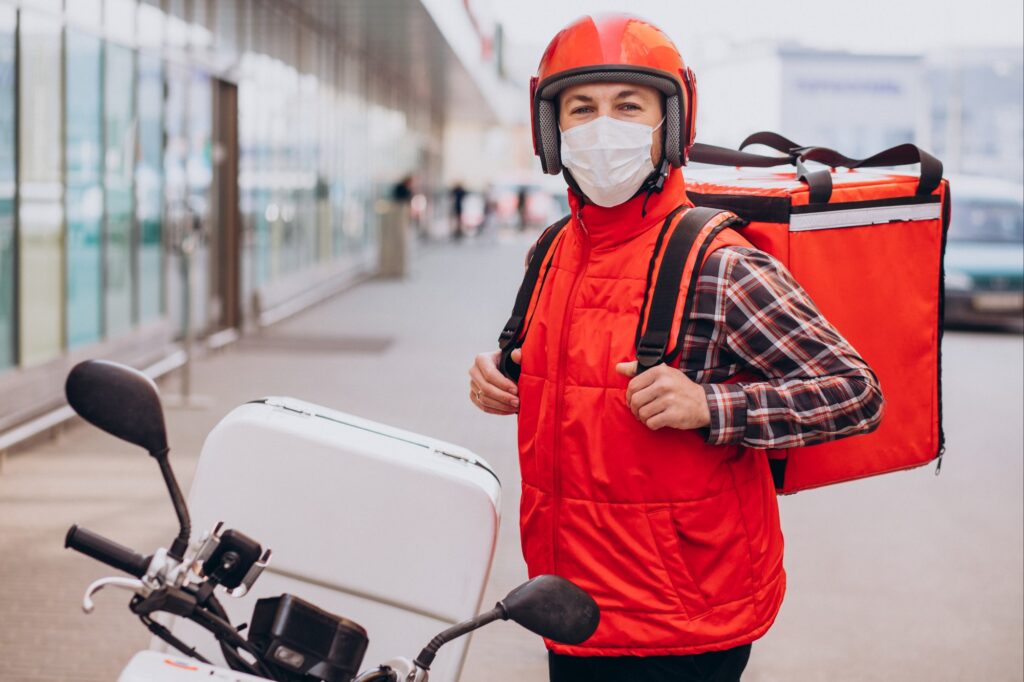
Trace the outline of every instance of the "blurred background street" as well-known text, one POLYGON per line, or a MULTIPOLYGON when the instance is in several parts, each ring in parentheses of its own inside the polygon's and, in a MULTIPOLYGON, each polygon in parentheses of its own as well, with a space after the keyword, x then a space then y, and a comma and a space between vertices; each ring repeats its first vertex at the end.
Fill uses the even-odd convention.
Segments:
MULTIPOLYGON (((520 279, 524 254, 538 232, 568 210, 564 179, 542 174, 530 143, 528 85, 547 40, 578 15, 621 10, 613 1, 485 0, 0 0, 0 681, 111 680, 151 638, 125 608, 124 594, 101 594, 96 614, 81 614, 80 597, 87 583, 109 571, 62 548, 66 527, 77 522, 141 550, 169 543, 175 520, 152 460, 73 418, 62 393, 69 368, 85 358, 106 358, 148 370, 166 393, 192 393, 196 407, 168 410, 172 460, 187 490, 205 435, 233 406, 266 395, 287 395, 463 445, 487 459, 501 478, 503 522, 485 605, 525 579, 517 528, 519 489, 514 420, 484 416, 467 401, 467 370, 474 354, 494 348, 520 279)), ((638 0, 629 9, 661 26, 679 47, 699 82, 698 141, 733 147, 756 130, 775 130, 802 144, 830 146, 855 158, 910 141, 942 158, 954 201, 945 262, 946 327, 942 374, 947 451, 939 478, 935 466, 781 498, 789 591, 777 624, 754 648, 746 680, 1024 680, 1024 134, 1024 6, 1011 0, 833 4, 803 0, 780 7, 751 0, 720 7, 638 0)), ((510 624, 496 624, 475 634, 462 679, 475 682, 546 680, 545 653, 537 638, 510 624)))
MULTIPOLYGON (((1023 338, 999 333, 951 332, 946 335, 943 377, 948 448, 940 477, 931 467, 781 498, 790 586, 778 622, 755 646, 747 677, 755 682, 791 680, 1013 680, 1021 677, 1022 534, 1024 530, 1021 400, 1023 338)), ((482 415, 468 402, 466 371, 475 353, 491 347, 517 284, 527 239, 514 235, 506 239, 432 247, 421 254, 408 281, 372 281, 196 364, 196 391, 212 400, 207 410, 168 410, 172 459, 180 475, 188 481, 206 433, 235 405, 270 394, 290 395, 465 445, 489 461, 503 483, 503 524, 485 605, 526 578, 518 543, 518 472, 513 419, 482 415), (378 350, 333 351, 362 337, 385 340, 378 350)), ((166 544, 174 534, 174 517, 154 463, 145 453, 79 423, 49 442, 9 458, 0 477, 0 641, 0 680, 112 680, 133 652, 146 646, 150 637, 127 610, 123 593, 100 594, 96 613, 87 617, 78 609, 84 586, 111 571, 62 549, 63 534, 73 521, 140 549, 166 544), (40 652, 54 665, 39 673, 40 652)), ((474 634, 463 680, 503 682, 546 679, 544 649, 536 637, 510 624, 497 624, 474 634)), ((163 386, 173 393, 178 382, 171 378, 163 386)))

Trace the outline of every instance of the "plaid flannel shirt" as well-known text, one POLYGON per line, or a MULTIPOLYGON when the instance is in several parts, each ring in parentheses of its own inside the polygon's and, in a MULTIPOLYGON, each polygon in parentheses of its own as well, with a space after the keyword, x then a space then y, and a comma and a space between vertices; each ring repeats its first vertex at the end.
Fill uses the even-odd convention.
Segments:
POLYGON ((730 246, 714 251, 705 262, 698 278, 693 315, 684 330, 680 367, 691 380, 703 385, 709 404, 711 427, 704 429, 708 444, 740 444, 755 448, 776 449, 808 445, 875 430, 885 407, 877 377, 855 350, 822 315, 808 295, 779 261, 761 250, 730 246), (764 380, 724 384, 720 382, 744 370, 755 374, 764 380))

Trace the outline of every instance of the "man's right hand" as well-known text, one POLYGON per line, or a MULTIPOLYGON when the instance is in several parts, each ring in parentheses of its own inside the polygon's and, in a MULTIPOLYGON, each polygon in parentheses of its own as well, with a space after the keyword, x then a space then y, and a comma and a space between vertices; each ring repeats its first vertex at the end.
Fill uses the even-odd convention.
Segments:
MULTIPOLYGON (((501 355, 500 351, 478 354, 469 372, 470 380, 470 400, 481 410, 490 414, 507 415, 517 413, 519 408, 518 389, 516 383, 504 376, 498 369, 501 355)), ((515 349, 510 357, 515 364, 520 364, 522 349, 515 349)))

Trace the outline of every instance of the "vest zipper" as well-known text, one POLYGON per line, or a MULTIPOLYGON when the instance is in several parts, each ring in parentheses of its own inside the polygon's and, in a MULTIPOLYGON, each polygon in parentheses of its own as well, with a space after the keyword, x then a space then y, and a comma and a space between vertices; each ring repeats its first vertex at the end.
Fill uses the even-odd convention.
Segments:
POLYGON ((583 250, 581 254, 580 266, 570 290, 563 316, 559 350, 559 360, 556 379, 556 392, 554 442, 552 449, 553 460, 552 464, 553 474, 552 572, 558 574, 559 531, 561 470, 560 464, 561 450, 562 415, 564 404, 564 395, 569 331, 578 290, 589 263, 590 245, 589 234, 582 218, 582 208, 575 214, 583 235, 583 250))

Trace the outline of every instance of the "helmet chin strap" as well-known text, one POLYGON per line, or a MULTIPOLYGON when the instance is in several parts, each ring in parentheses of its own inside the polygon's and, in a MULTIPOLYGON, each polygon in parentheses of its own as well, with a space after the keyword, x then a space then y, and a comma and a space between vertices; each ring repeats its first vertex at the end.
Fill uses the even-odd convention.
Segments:
POLYGON ((646 195, 641 210, 641 216, 645 218, 647 203, 653 193, 662 191, 670 170, 670 164, 667 158, 666 148, 667 136, 666 128, 662 127, 661 138, 662 143, 661 147, 660 160, 655 169, 645 180, 642 184, 637 194, 641 191, 646 191, 646 195))
POLYGON ((667 159, 663 148, 659 167, 646 178, 637 194, 641 191, 646 191, 646 195, 642 205, 641 216, 646 217, 646 206, 648 201, 653 193, 662 191, 669 172, 670 165, 667 159))

